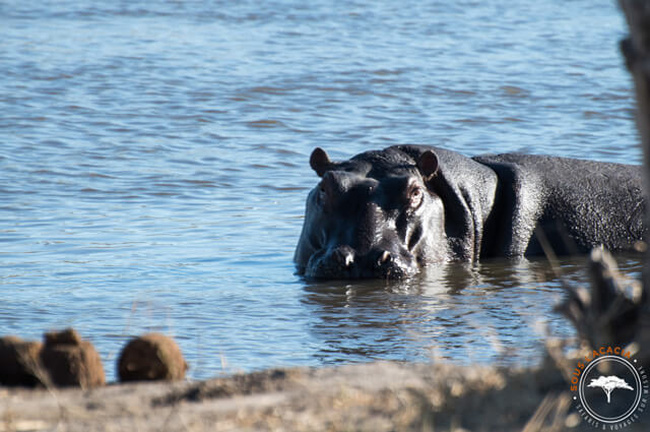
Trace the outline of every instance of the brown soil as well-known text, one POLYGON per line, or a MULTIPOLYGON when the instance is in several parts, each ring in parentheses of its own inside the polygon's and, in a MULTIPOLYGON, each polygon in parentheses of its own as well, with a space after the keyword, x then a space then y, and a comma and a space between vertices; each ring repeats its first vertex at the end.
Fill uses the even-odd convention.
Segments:
POLYGON ((118 373, 121 381, 164 380, 182 380, 188 367, 178 346, 174 340, 164 335, 157 333, 151 333, 132 339, 122 350, 118 364, 118 373))
POLYGON ((82 340, 76 331, 71 328, 60 332, 46 333, 45 342, 40 353, 41 364, 47 372, 52 384, 58 387, 73 386, 85 388, 105 385, 105 375, 100 356, 90 342, 82 340))
POLYGON ((35 375, 34 371, 38 369, 39 356, 42 346, 39 342, 24 341, 18 337, 10 336, 0 338, 0 385, 8 385, 37 386, 40 382, 39 378, 35 375))

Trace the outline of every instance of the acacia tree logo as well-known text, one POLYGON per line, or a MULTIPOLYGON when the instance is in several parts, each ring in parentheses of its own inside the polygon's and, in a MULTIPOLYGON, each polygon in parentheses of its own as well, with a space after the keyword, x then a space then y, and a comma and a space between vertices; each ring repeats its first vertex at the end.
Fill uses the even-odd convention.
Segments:
POLYGON ((607 397, 607 403, 611 403, 611 394, 614 390, 618 388, 623 389, 630 390, 634 391, 634 388, 629 385, 625 380, 616 376, 612 375, 613 376, 601 376, 596 379, 592 379, 588 387, 598 387, 602 388, 605 393, 607 397))
POLYGON ((593 350, 592 355, 584 357, 585 362, 579 362, 574 372, 571 389, 574 394, 573 398, 576 402, 576 409, 586 423, 598 429, 618 430, 639 420, 648 405, 648 396, 650 392, 649 377, 641 365, 636 365, 637 360, 632 358, 631 354, 624 355, 623 349, 617 347, 603 347, 597 351, 593 350), (599 388, 605 393, 606 399, 598 389, 599 388), (614 392, 617 388, 622 391, 614 392))

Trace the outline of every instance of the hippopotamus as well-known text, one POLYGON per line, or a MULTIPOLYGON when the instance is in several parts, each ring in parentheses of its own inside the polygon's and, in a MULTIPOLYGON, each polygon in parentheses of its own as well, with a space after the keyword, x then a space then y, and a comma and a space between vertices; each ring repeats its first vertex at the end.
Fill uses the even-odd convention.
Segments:
POLYGON ((511 153, 468 157, 456 152, 435 147, 414 145, 399 145, 376 151, 368 151, 341 162, 332 161, 323 149, 317 148, 311 153, 310 166, 320 178, 320 183, 308 194, 304 222, 294 257, 298 274, 314 279, 403 278, 412 276, 428 265, 456 261, 475 262, 481 259, 495 257, 517 258, 540 255, 549 250, 557 254, 585 253, 601 245, 613 251, 633 250, 646 233, 643 217, 645 209, 640 166, 557 157, 511 153))

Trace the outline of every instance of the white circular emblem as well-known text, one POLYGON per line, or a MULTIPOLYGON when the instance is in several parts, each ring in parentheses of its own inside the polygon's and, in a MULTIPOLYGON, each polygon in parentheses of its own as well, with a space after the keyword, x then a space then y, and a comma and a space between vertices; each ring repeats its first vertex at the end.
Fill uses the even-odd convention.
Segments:
POLYGON ((648 393, 648 376, 642 367, 635 365, 636 360, 631 361, 631 356, 609 354, 614 350, 601 348, 600 352, 594 351, 594 356, 585 363, 579 363, 579 367, 575 369, 574 378, 579 378, 577 384, 571 387, 577 404, 576 408, 586 422, 598 428, 605 426, 619 429, 637 421, 647 405, 648 393))

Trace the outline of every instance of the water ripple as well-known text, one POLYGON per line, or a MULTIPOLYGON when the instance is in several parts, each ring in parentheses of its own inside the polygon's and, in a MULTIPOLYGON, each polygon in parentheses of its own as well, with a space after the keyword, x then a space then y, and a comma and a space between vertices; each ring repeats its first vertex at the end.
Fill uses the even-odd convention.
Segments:
MULTIPOLYGON (((453 268, 453 274, 440 270, 404 284, 309 284, 295 276, 291 258, 302 222, 305 194, 318 181, 308 164, 310 150, 319 145, 339 160, 361 151, 399 143, 440 144, 465 154, 523 151, 624 162, 639 162, 631 85, 615 47, 624 23, 612 2, 582 0, 574 2, 377 2, 334 7, 331 1, 213 2, 98 2, 94 0, 30 2, 11 0, 0 3, 1 52, 0 125, 4 139, 0 151, 0 257, 0 326, 4 332, 38 340, 45 329, 74 325, 97 344, 104 359, 113 359, 128 336, 155 328, 177 336, 198 379, 222 372, 222 362, 244 370, 281 365, 317 365, 373 359, 428 360, 433 355, 457 361, 507 362, 499 346, 509 351, 511 361, 532 361, 542 346, 529 323, 546 319, 560 336, 570 333, 568 326, 550 311, 561 289, 542 262, 518 269, 503 263, 478 269, 453 268)), ((577 263, 565 262, 571 283, 587 280, 577 263)), ((639 272, 632 262, 626 271, 639 272)))

